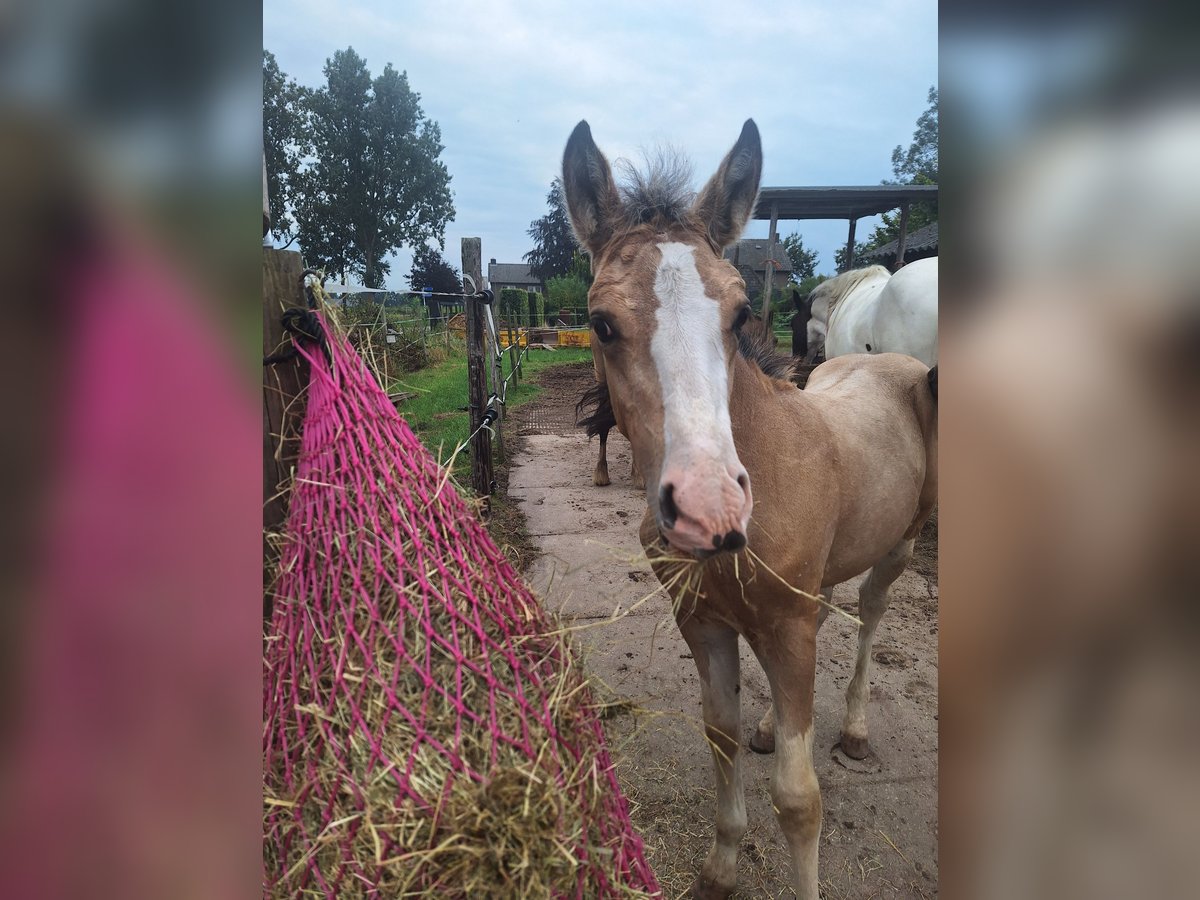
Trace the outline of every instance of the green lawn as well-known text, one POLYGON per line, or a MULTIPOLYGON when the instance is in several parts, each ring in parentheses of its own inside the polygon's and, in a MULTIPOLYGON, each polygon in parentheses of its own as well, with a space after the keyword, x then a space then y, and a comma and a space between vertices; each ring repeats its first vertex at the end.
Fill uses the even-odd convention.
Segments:
MULTIPOLYGON (((416 392, 417 396, 403 401, 398 408, 419 438, 444 462, 469 432, 467 407, 468 397, 465 351, 437 364, 393 380, 388 392, 416 392)), ((534 349, 529 351, 523 363, 521 381, 509 383, 506 407, 509 411, 535 398, 542 390, 531 382, 534 376, 551 367, 570 363, 591 361, 591 349, 567 347, 551 351, 534 349)), ((467 458, 465 449, 456 462, 456 468, 460 471, 467 458)), ((504 365, 504 376, 509 373, 507 356, 504 365)))

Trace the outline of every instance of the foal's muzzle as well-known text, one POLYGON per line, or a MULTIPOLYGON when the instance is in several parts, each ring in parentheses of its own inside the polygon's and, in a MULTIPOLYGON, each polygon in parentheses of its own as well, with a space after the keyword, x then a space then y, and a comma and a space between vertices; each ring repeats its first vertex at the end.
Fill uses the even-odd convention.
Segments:
POLYGON ((664 470, 658 494, 658 524, 663 535, 671 546, 677 550, 704 559, 722 552, 737 552, 747 545, 746 533, 753 504, 748 475, 740 466, 735 470, 722 469, 716 477, 706 477, 693 470, 673 472, 669 469, 664 470))

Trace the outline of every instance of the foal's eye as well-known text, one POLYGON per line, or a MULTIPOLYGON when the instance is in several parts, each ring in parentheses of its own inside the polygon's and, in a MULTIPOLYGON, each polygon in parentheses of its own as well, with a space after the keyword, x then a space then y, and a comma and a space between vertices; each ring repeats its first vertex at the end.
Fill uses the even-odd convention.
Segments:
POLYGON ((748 319, 750 315, 750 309, 748 305, 742 307, 737 316, 732 327, 736 331, 741 329, 748 319))
POLYGON ((613 340, 617 335, 609 323, 603 316, 597 315, 593 315, 590 320, 591 326, 601 343, 608 343, 613 340))

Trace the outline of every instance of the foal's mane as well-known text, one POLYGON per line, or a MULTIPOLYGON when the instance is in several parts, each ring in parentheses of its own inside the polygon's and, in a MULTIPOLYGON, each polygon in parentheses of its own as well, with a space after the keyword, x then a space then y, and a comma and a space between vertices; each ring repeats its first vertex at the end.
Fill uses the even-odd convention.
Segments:
POLYGON ((880 276, 889 277, 888 269, 880 265, 873 265, 861 269, 851 270, 824 281, 813 290, 810 296, 810 302, 815 301, 823 297, 827 299, 830 318, 838 304, 866 279, 880 276))
POLYGON ((769 378, 776 381, 787 382, 799 387, 797 380, 797 358, 775 352, 761 328, 758 319, 752 319, 738 331, 738 349, 741 356, 753 364, 769 378))
POLYGON ((648 225, 657 230, 667 230, 673 226, 694 227, 698 224, 691 209, 697 193, 691 187, 693 172, 691 163, 678 151, 669 147, 660 147, 644 153, 644 168, 640 169, 627 159, 617 160, 615 165, 621 176, 621 183, 618 187, 621 203, 618 213, 624 221, 626 230, 631 230, 640 225, 648 225))

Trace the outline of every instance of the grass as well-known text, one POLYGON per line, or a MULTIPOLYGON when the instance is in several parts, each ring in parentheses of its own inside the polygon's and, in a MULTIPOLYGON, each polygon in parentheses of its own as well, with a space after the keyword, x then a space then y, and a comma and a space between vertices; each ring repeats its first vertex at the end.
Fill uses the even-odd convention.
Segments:
MULTIPOLYGON (((447 359, 414 373, 410 373, 394 379, 389 387, 389 393, 415 392, 416 396, 401 402, 399 409, 419 438, 444 462, 469 434, 468 397, 466 354, 464 348, 447 359)), ((509 383, 506 408, 510 411, 534 399, 542 390, 532 382, 534 376, 554 366, 591 360, 590 349, 565 347, 553 351, 534 349, 529 351, 522 365, 521 381, 509 383)), ((457 475, 461 476, 461 468, 468 461, 464 451, 456 462, 457 475)), ((503 368, 506 377, 510 369, 507 356, 503 368)))
MULTIPOLYGON (((419 371, 394 379, 389 388, 389 393, 412 392, 417 396, 402 401, 399 409, 421 441, 444 463, 469 433, 467 373, 465 346, 459 341, 451 345, 449 357, 419 371)), ((499 457, 497 442, 493 442, 497 491, 492 500, 488 530, 520 572, 536 557, 536 548, 528 533, 521 507, 507 499, 507 461, 499 457)), ((510 412, 537 397, 544 390, 534 382, 537 375, 553 367, 591 361, 590 349, 566 347, 554 351, 531 349, 522 364, 521 381, 509 383, 506 408, 510 412)), ((455 477, 462 488, 469 472, 469 453, 464 450, 455 461, 455 477)), ((510 438, 505 448, 511 453, 515 446, 510 438)), ((510 372, 506 356, 503 374, 510 372)))

